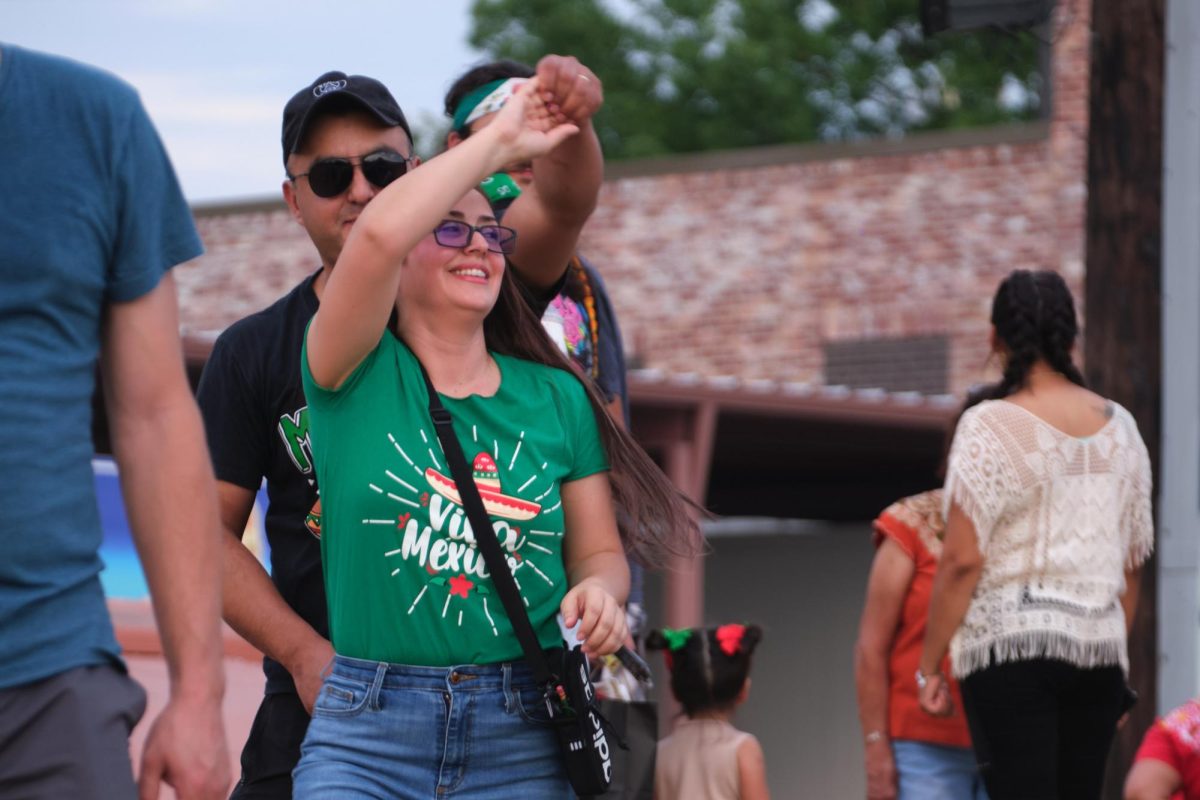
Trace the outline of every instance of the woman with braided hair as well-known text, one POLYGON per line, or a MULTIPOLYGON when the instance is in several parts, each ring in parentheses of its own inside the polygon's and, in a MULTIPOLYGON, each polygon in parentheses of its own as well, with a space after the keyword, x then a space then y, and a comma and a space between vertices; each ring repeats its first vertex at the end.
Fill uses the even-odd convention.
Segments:
POLYGON ((934 715, 953 714, 951 698, 939 666, 948 648, 954 677, 958 679, 976 757, 991 800, 1093 799, 1100 795, 1105 760, 1118 719, 1128 706, 1126 638, 1137 595, 1139 569, 1153 548, 1149 456, 1132 417, 1124 408, 1089 391, 1071 357, 1078 329, 1073 300, 1062 278, 1054 272, 1017 270, 1002 281, 992 304, 992 348, 1004 364, 1003 376, 987 400, 964 414, 954 436, 944 491, 946 534, 932 593, 927 630, 916 679, 922 708, 934 715))

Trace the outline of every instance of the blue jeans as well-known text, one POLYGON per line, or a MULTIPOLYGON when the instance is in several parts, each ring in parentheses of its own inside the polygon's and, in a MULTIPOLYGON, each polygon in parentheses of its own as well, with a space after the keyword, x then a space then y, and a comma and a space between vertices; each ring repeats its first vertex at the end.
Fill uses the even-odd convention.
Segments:
POLYGON ((909 740, 895 740, 892 745, 894 759, 898 776, 898 800, 987 800, 987 795, 971 748, 938 745, 909 740))
POLYGON ((427 800, 466 798, 473 800, 566 800, 573 798, 554 731, 546 723, 548 715, 530 669, 521 662, 451 667, 423 667, 381 663, 337 656, 318 696, 294 775, 294 798, 365 798, 427 800))

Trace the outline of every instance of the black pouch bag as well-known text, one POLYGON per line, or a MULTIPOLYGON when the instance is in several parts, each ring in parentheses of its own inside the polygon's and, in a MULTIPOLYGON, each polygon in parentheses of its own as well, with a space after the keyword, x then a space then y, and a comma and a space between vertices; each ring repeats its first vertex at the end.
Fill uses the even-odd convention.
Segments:
POLYGON ((544 700, 560 745, 568 778, 575 793, 583 798, 606 793, 611 786, 613 763, 608 734, 609 726, 600 713, 586 657, 579 646, 563 650, 561 658, 551 665, 534 632, 506 559, 497 539, 460 445, 452 427, 452 418, 441 402, 422 364, 421 369, 429 397, 429 409, 440 442, 480 551, 490 572, 496 589, 538 684, 544 690, 544 700))
POLYGON ((613 754, 609 740, 609 724, 601 714, 589 673, 589 664, 580 647, 576 646, 563 652, 560 682, 553 689, 556 693, 561 689, 565 693, 566 703, 550 713, 556 722, 556 731, 565 762, 566 771, 574 791, 581 796, 591 796, 606 793, 611 786, 613 777, 613 754))

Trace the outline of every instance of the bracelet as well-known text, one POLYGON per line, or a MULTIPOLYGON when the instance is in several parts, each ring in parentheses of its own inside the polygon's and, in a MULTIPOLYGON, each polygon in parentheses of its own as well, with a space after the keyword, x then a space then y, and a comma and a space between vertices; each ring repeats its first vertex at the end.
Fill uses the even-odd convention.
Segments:
POLYGON ((929 680, 935 677, 944 679, 944 677, 940 671, 936 672, 931 675, 926 676, 919 667, 916 671, 915 676, 916 682, 919 690, 924 690, 929 680))
POLYGON ((872 730, 865 735, 865 743, 870 744, 884 740, 885 737, 882 731, 878 730, 872 730))

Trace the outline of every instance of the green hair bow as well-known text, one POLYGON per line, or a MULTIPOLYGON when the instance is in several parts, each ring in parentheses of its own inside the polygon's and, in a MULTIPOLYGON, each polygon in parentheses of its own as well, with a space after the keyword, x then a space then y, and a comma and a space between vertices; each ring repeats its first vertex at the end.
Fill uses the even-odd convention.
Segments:
POLYGON ((690 639, 693 633, 693 629, 683 629, 679 630, 667 628, 662 628, 662 634, 668 645, 668 649, 673 652, 682 649, 690 639))

